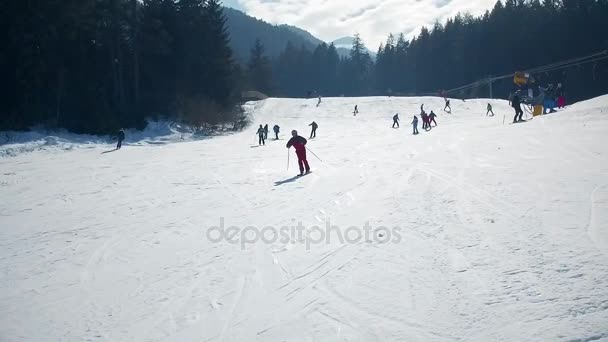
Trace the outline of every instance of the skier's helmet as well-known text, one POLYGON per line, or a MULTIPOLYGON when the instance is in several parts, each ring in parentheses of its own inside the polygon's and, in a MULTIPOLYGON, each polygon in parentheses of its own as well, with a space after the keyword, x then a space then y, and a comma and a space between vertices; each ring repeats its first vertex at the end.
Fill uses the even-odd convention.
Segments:
POLYGON ((292 136, 297 136, 298 132, 296 130, 292 130, 291 134, 292 132, 292 136))

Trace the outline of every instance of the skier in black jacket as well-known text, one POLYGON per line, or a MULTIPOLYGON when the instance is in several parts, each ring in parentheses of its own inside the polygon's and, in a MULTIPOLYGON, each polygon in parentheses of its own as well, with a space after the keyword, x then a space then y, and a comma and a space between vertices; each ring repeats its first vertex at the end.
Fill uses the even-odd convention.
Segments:
POLYGON ((448 112, 448 113, 452 113, 451 112, 450 100, 446 98, 445 99, 445 104, 444 111, 448 112), (449 108, 449 111, 448 110, 449 108))
POLYGON ((279 135, 280 127, 277 125, 276 124, 273 128, 273 130, 275 134, 275 140, 279 140, 278 133, 279 135))
POLYGON ((116 147, 116 151, 117 150, 121 149, 122 143, 125 139, 125 133, 123 129, 121 128, 118 133, 118 142, 116 147))
POLYGON ((428 117, 428 123, 429 127, 432 122, 436 124, 434 125, 437 126, 437 123, 435 119, 437 116, 432 110, 431 111, 428 117))
POLYGON ((514 109, 515 110, 515 114, 513 123, 515 123, 523 121, 523 111, 521 108, 520 90, 516 91, 516 92, 511 100, 511 105, 514 109))
POLYGON ((312 126, 312 130, 310 135, 310 139, 315 138, 316 138, 316 131, 318 127, 318 124, 314 121, 308 126, 312 126))
POLYGON ((259 138, 259 145, 265 145, 265 132, 263 127, 260 123, 259 129, 257 130, 257 134, 259 138))

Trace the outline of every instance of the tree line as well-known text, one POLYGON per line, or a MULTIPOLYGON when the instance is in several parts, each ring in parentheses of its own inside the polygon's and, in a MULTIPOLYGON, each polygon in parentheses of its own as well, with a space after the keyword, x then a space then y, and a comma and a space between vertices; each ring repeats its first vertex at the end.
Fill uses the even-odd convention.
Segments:
MULTIPOLYGON (((492 76, 497 76, 588 55, 608 48, 605 24, 608 20, 608 0, 532 0, 508 0, 497 2, 492 10, 479 17, 460 14, 442 24, 438 22, 431 28, 423 27, 418 35, 408 41, 402 33, 396 37, 391 34, 379 47, 376 60, 372 61, 359 35, 355 38, 350 56, 339 58, 333 45, 322 44, 313 50, 288 44, 282 54, 272 61, 262 89, 278 96, 301 97, 315 91, 325 96, 343 96, 411 94, 425 95, 456 88, 492 76)), ((571 102, 608 93, 608 61, 604 59, 593 63, 540 73, 533 75, 539 85, 563 83, 571 102)), ((457 97, 490 97, 489 88, 485 85, 449 95, 457 97)), ((506 79, 494 84, 494 97, 506 98, 513 87, 512 80, 506 79)))
POLYGON ((0 129, 24 129, 37 124, 53 127, 62 127, 74 132, 91 133, 108 133, 123 127, 144 127, 146 117, 166 116, 200 125, 235 120, 233 106, 237 97, 235 71, 239 68, 234 63, 224 16, 219 0, 48 0, 44 1, 8 1, 0 3, 0 25, 5 44, 0 54, 0 69, 4 77, 1 91, 3 111, 0 129))
MULTIPOLYGON (((388 37, 379 47, 376 61, 371 58, 360 36, 356 36, 349 56, 340 57, 335 46, 323 43, 312 49, 308 46, 288 43, 278 57, 269 57, 260 40, 253 42, 248 61, 242 64, 235 61, 229 44, 231 38, 219 0, 45 0, 0 2, 0 32, 4 43, 0 55, 2 114, 0 118, 0 129, 26 129, 37 124, 83 133, 109 133, 121 127, 144 127, 146 117, 162 117, 185 121, 199 127, 231 122, 237 127, 245 120, 238 107, 242 90, 257 90, 272 96, 297 97, 316 96, 352 96, 422 94, 436 94, 439 89, 451 89, 490 76, 500 75, 590 54, 608 48, 605 24, 608 20, 608 0, 514 0, 498 1, 492 10, 479 17, 460 14, 430 28, 422 28, 418 35, 408 40, 403 34, 388 37)), ((540 84, 563 83, 570 101, 588 98, 608 92, 608 61, 601 61, 535 75, 540 84)), ((513 86, 509 79, 495 85, 494 97, 506 97, 513 86)), ((473 97, 489 96, 487 87, 479 87, 452 96, 473 97)))

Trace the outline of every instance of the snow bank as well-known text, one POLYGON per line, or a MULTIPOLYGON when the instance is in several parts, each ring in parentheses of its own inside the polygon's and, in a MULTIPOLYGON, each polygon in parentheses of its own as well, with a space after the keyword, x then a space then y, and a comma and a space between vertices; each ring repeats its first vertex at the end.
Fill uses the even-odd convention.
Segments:
MULTIPOLYGON (((28 132, 18 132, 10 131, 0 132, 0 157, 7 157, 35 151, 52 150, 72 150, 76 148, 90 148, 102 145, 110 147, 116 143, 115 138, 109 135, 101 136, 78 134, 71 133, 64 130, 47 130, 40 128, 34 128, 28 132)), ((208 138, 205 134, 197 131, 190 127, 165 121, 149 121, 145 129, 141 130, 130 129, 126 130, 126 138, 123 145, 141 146, 152 145, 159 145, 171 143, 198 140, 208 138)))

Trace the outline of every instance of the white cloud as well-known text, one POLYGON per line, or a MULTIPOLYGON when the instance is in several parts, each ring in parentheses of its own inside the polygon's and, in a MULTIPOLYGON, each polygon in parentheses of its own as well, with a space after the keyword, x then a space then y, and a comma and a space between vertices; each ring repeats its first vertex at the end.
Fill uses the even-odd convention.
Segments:
POLYGON ((369 48, 374 51, 381 41, 385 41, 389 33, 397 34, 403 32, 409 37, 418 32, 422 26, 432 26, 436 20, 444 23, 447 18, 455 16, 459 12, 468 12, 474 15, 478 15, 493 7, 495 0, 344 0, 230 0, 234 2, 238 2, 240 7, 250 15, 257 17, 274 24, 290 24, 307 30, 322 40, 329 41, 346 36, 353 36, 356 32, 360 34, 369 48))

